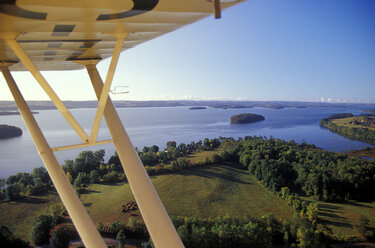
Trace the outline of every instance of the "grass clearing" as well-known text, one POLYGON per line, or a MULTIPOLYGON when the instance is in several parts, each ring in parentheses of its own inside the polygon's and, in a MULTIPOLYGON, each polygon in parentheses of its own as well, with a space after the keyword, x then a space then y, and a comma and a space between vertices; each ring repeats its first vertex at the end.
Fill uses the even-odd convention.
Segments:
POLYGON ((31 231, 38 217, 43 214, 49 214, 50 206, 55 203, 60 201, 56 193, 43 196, 26 198, 28 199, 15 202, 4 202, 0 203, 0 225, 4 225, 8 227, 13 233, 16 236, 26 240, 30 240, 31 236, 31 231))
MULTIPOLYGON (((277 217, 283 219, 288 219, 293 215, 294 211, 284 202, 257 182, 254 177, 248 175, 245 171, 231 167, 227 165, 220 165, 218 166, 208 166, 196 169, 184 170, 177 173, 157 176, 151 178, 152 181, 169 215, 182 216, 195 216, 203 218, 227 215, 237 217, 241 217, 246 215, 255 216, 260 216, 272 213, 277 217)), ((119 212, 122 205, 134 199, 132 195, 128 184, 120 185, 92 185, 90 188, 93 193, 81 195, 81 198, 93 219, 104 224, 109 224, 117 219, 126 222, 129 216, 119 212)))
POLYGON ((220 154, 222 151, 222 149, 216 149, 212 151, 204 151, 196 153, 191 154, 186 156, 187 160, 191 162, 192 163, 196 163, 203 162, 207 159, 212 159, 213 155, 216 154, 220 155, 220 154))
POLYGON ((196 216, 204 218, 227 215, 237 217, 241 217, 246 215, 255 216, 261 216, 267 214, 272 213, 278 218, 287 219, 291 217, 294 212, 287 204, 257 182, 254 177, 250 176, 247 172, 225 165, 209 166, 194 170, 186 170, 174 175, 168 175, 164 178, 155 178, 153 182, 154 183, 167 210, 170 215, 196 216))
POLYGON ((370 221, 370 227, 375 231, 375 202, 364 202, 350 201, 342 203, 334 203, 319 201, 314 200, 306 197, 302 199, 318 204, 319 210, 318 221, 326 226, 331 229, 336 236, 356 236, 358 235, 355 229, 355 225, 359 224, 359 217, 364 214, 370 221))

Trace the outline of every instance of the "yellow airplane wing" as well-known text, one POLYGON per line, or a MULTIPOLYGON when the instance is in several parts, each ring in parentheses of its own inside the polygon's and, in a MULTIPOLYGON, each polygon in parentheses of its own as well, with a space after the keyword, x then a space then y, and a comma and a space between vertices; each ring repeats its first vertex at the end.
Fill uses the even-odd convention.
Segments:
MULTIPOLYGON (((125 35, 122 51, 201 19, 210 15, 214 12, 214 0, 0 0, 0 61, 18 61, 17 57, 3 40, 10 39, 15 39, 39 70, 68 70, 81 69, 85 67, 71 61, 83 59, 104 59, 112 56, 117 36, 125 35)), ((229 7, 245 0, 220 0, 221 9, 229 7)), ((26 70, 22 63, 16 63, 8 68, 13 71, 26 70)))

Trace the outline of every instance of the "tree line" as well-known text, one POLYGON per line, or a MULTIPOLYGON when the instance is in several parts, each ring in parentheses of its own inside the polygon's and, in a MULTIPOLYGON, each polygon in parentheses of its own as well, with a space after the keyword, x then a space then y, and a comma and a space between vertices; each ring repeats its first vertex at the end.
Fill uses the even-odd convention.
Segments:
MULTIPOLYGON (((290 221, 280 222, 271 214, 260 217, 245 216, 242 218, 238 218, 227 216, 204 219, 193 217, 171 217, 174 225, 185 247, 204 248, 249 247, 267 248, 272 246, 291 247, 302 247, 321 248, 328 247, 329 239, 321 229, 322 225, 314 225, 308 220, 295 215, 290 221)), ((143 247, 153 247, 151 240, 143 247)))
POLYGON ((375 162, 366 160, 359 158, 349 158, 345 153, 336 153, 322 150, 317 148, 313 145, 309 145, 304 142, 300 145, 292 140, 288 142, 281 140, 272 138, 268 139, 261 137, 250 137, 248 136, 243 139, 235 140, 231 140, 223 144, 224 150, 221 156, 225 161, 229 161, 238 162, 269 189, 275 192, 280 192, 283 187, 287 187, 291 192, 313 197, 319 200, 329 201, 346 200, 363 200, 367 201, 375 199, 375 192, 372 190, 375 186, 375 162))

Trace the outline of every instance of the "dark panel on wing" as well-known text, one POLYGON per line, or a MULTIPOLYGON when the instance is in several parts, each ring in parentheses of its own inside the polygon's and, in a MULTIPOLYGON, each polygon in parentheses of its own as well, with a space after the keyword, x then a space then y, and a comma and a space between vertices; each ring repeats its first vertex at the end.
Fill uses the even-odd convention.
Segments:
POLYGON ((55 51, 46 51, 45 54, 45 56, 53 56, 57 54, 57 52, 55 51))
POLYGON ((16 0, 1 0, 0 3, 0 13, 18 17, 31 19, 42 20, 46 20, 47 14, 48 13, 37 12, 31 11, 21 8, 16 4, 16 0))
POLYGON ((75 25, 55 25, 52 35, 53 36, 69 36, 69 35, 73 30, 75 27, 75 25))
POLYGON ((100 15, 97 19, 98 21, 105 20, 109 20, 120 19, 134 16, 142 14, 146 12, 150 11, 155 8, 158 3, 158 0, 132 0, 134 4, 133 8, 131 10, 118 13, 110 14, 106 14, 100 15))
POLYGON ((65 43, 63 42, 70 43, 68 42, 78 43, 83 42, 81 43, 89 42, 96 43, 101 41, 100 39, 90 40, 86 40, 82 39, 78 40, 70 40, 67 39, 63 40, 18 40, 19 43, 55 43, 53 42, 61 43, 65 43))
POLYGON ((48 44, 48 48, 60 48, 61 47, 63 43, 61 42, 49 42, 48 44))

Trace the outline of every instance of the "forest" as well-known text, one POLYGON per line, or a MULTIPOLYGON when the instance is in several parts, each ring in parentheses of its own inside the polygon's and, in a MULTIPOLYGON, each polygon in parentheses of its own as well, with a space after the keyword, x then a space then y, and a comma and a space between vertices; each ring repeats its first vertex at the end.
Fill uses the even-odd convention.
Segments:
POLYGON ((237 161, 267 187, 272 191, 279 192, 283 187, 287 187, 291 192, 313 197, 316 199, 327 201, 358 200, 369 201, 375 199, 375 192, 372 190, 375 186, 375 162, 366 160, 359 158, 349 158, 345 153, 336 153, 322 150, 306 143, 298 144, 292 140, 288 142, 281 140, 272 138, 268 139, 260 137, 250 137, 248 136, 243 139, 226 141, 223 145, 224 149, 221 158, 227 161, 237 161))

